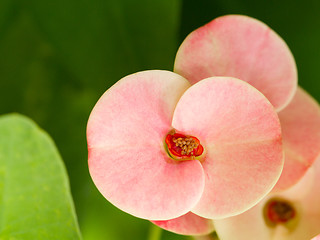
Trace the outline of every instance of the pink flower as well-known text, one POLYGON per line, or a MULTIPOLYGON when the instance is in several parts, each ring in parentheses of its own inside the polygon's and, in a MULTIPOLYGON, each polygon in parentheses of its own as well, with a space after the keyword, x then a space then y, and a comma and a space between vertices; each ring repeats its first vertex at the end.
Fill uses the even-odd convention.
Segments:
POLYGON ((243 240, 253 239, 266 240, 272 239, 277 240, 309 240, 319 233, 320 227, 320 157, 313 165, 299 182, 291 188, 281 193, 271 193, 253 208, 240 215, 224 219, 214 221, 216 230, 220 238, 224 240, 232 239, 243 240))
POLYGON ((294 59, 289 49, 283 40, 265 24, 253 18, 237 15, 227 15, 216 19, 189 34, 180 47, 177 54, 175 64, 175 72, 187 78, 191 83, 195 83, 206 77, 219 76, 232 76, 248 82, 262 92, 274 106, 279 113, 283 134, 283 141, 285 148, 285 164, 283 173, 274 191, 282 191, 294 185, 305 173, 315 160, 319 153, 320 145, 320 112, 318 104, 300 88, 296 94, 297 78, 297 72, 294 59), (294 103, 289 104, 295 95, 294 103), (303 106, 307 102, 307 109, 303 106))
MULTIPOLYGON (((282 129, 285 158, 285 164, 282 174, 273 191, 280 192, 296 184, 303 176, 319 154, 320 148, 320 108, 315 100, 299 87, 296 91, 297 74, 294 60, 289 49, 280 37, 264 24, 255 19, 244 16, 234 15, 228 15, 216 19, 191 33, 184 41, 178 51, 175 64, 175 71, 184 76, 192 83, 200 82, 201 78, 217 75, 225 75, 237 77, 248 82, 264 93, 278 110, 282 129)), ((166 221, 152 221, 157 225, 170 231, 182 234, 192 235, 205 234, 209 231, 214 231, 210 228, 211 220, 201 218, 194 214, 166 221), (200 231, 201 225, 204 230, 200 231)))
POLYGON ((185 77, 193 84, 205 78, 213 76, 232 76, 248 82, 265 95, 278 111, 284 108, 291 100, 295 92, 297 84, 297 72, 294 59, 289 49, 286 44, 276 33, 263 23, 253 18, 239 15, 227 15, 215 19, 207 24, 197 29, 187 36, 177 52, 174 69, 179 74, 185 77))
POLYGON ((190 212, 205 218, 219 218, 236 215, 252 207, 270 191, 279 177, 283 163, 283 158, 279 120, 272 106, 262 94, 244 81, 229 77, 215 77, 206 79, 192 86, 181 76, 172 72, 155 70, 136 73, 123 78, 104 94, 93 109, 88 122, 87 131, 90 173, 95 184, 104 197, 120 209, 140 218, 161 221, 179 217, 190 212))
MULTIPOLYGON (((298 181, 298 177, 302 177, 310 166, 302 160, 307 159, 312 159, 320 153, 319 139, 320 129, 320 112, 319 107, 313 98, 300 88, 299 87, 293 99, 287 107, 279 113, 280 121, 281 123, 284 141, 285 157, 285 163, 284 170, 281 175, 280 179, 273 190, 273 193, 279 193, 281 188, 284 186, 292 185, 292 182, 296 183, 298 181), (295 173, 292 175, 288 174, 290 173, 295 173), (305 155, 305 158, 300 157, 305 155), (287 149, 293 149, 290 151, 287 149)), ((207 234, 213 231, 212 221, 208 219, 204 219, 194 214, 187 217, 183 216, 179 218, 166 221, 154 221, 155 224, 165 229, 179 234, 192 235, 207 234)))

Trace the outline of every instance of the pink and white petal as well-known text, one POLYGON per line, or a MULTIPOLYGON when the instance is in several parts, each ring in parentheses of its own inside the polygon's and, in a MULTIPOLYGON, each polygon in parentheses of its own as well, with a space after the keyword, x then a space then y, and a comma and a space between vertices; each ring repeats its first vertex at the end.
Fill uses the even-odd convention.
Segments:
POLYGON ((177 53, 175 62, 174 71, 188 79, 191 83, 195 83, 205 78, 213 76, 229 76, 238 78, 248 82, 264 94, 278 111, 284 108, 290 101, 295 93, 297 82, 297 72, 295 62, 291 52, 286 44, 276 33, 263 23, 253 18, 239 15, 227 15, 215 19, 207 24, 201 27, 189 34, 180 47, 177 53))
POLYGON ((272 231, 274 231, 273 235, 275 240, 282 239, 294 240, 298 239, 304 240, 308 240, 318 233, 320 228, 320 165, 320 161, 317 160, 314 164, 298 182, 298 183, 293 186, 287 190, 279 194, 273 194, 270 196, 279 196, 290 201, 295 205, 297 212, 298 220, 296 226, 292 227, 292 228, 279 225, 272 231))
POLYGON ((168 155, 159 143, 159 146, 146 146, 146 149, 137 148, 134 146, 126 147, 128 146, 117 147, 116 153, 114 149, 92 148, 89 154, 89 165, 90 173, 95 184, 104 197, 117 207, 126 212, 138 217, 150 220, 166 220, 178 217, 187 213, 198 202, 204 187, 204 174, 201 164, 197 161, 186 161, 179 163, 173 163, 169 162, 168 155))
MULTIPOLYGON (((306 215, 311 217, 312 216, 316 215, 319 221, 320 221, 320 156, 313 164, 313 166, 309 169, 308 173, 309 175, 309 171, 314 171, 314 184, 306 197, 302 199, 301 204, 305 205, 304 211, 306 215)), ((320 222, 318 225, 318 229, 320 229, 320 222)))
POLYGON ((214 221, 215 228, 221 239, 228 240, 263 239, 267 240, 271 239, 276 240, 308 240, 319 233, 320 225, 320 159, 315 162, 313 167, 309 169, 302 179, 295 185, 283 192, 278 194, 272 193, 270 194, 255 206, 242 214, 232 217, 214 221), (274 227, 267 225, 264 218, 263 209, 268 200, 274 197, 284 199, 292 203, 296 207, 298 220, 296 225, 287 226, 279 224, 274 227))
POLYGON ((276 192, 272 191, 269 195, 270 196, 279 196, 282 198, 288 199, 291 202, 300 202, 307 198, 309 198, 310 194, 310 193, 314 191, 314 186, 316 178, 315 173, 314 167, 310 168, 309 168, 302 178, 295 184, 289 188, 284 191, 280 192, 276 192))
POLYGON ((214 225, 220 239, 227 240, 247 240, 251 239, 268 240, 272 239, 272 230, 267 226, 263 217, 263 204, 258 204, 249 210, 239 215, 231 217, 224 219, 214 220, 214 225))
POLYGON ((103 196, 113 204, 124 211, 141 218, 156 220, 166 220, 181 216, 189 211, 198 201, 202 193, 204 185, 203 169, 200 163, 196 161, 190 161, 177 164, 173 164, 164 147, 164 139, 167 133, 171 128, 171 120, 176 103, 185 90, 189 87, 189 83, 182 77, 174 73, 166 71, 146 71, 130 75, 122 79, 106 92, 97 103, 92 112, 88 121, 87 132, 89 159, 89 168, 92 179, 103 196))
MULTIPOLYGON (((309 240, 314 236, 319 233, 320 225, 320 214, 319 209, 311 209, 307 204, 308 201, 300 201, 295 203, 298 210, 299 218, 296 226, 291 229, 291 228, 279 225, 273 230, 274 240, 298 240, 296 239, 303 240, 309 240)), ((319 207, 320 199, 317 195, 312 201, 314 207, 316 203, 319 207), (316 201, 313 200, 317 199, 316 201)), ((311 194, 304 199, 310 199, 310 197, 314 197, 314 194, 310 192, 311 194)))
POLYGON ((293 231, 287 228, 284 229, 280 232, 275 232, 275 240, 281 239, 295 240, 299 239, 300 240, 307 240, 311 239, 314 235, 318 234, 320 229, 320 216, 318 215, 309 215, 305 214, 307 215, 302 215, 301 219, 298 220, 300 221, 297 226, 293 231))
POLYGON ((292 152, 291 152, 284 148, 284 149, 288 151, 285 151, 285 160, 283 170, 279 179, 272 191, 273 193, 281 192, 288 189, 289 188, 293 185, 297 183, 299 179, 303 176, 308 169, 309 167, 308 165, 304 165, 303 162, 302 157, 296 155, 292 152))
POLYGON ((279 191, 284 190, 295 184, 305 173, 315 160, 320 153, 320 108, 317 102, 306 92, 302 88, 298 88, 296 93, 293 99, 288 106, 278 113, 282 129, 283 143, 285 154, 285 165, 281 176, 273 191, 279 191))
POLYGON ((187 235, 203 235, 208 234, 214 231, 213 222, 209 219, 203 218, 190 212, 178 218, 177 218, 165 221, 151 221, 155 224, 160 227, 164 229, 178 234, 187 235))
MULTIPOLYGON (((314 236, 319 233, 320 227, 320 157, 314 163, 307 173, 302 179, 303 180, 307 177, 313 173, 314 178, 313 185, 307 195, 298 202, 301 207, 300 212, 301 210, 301 218, 299 223, 296 229, 288 234, 291 238, 289 238, 290 240, 301 239, 301 240, 306 239, 306 240, 310 239, 314 236)), ((299 195, 298 189, 295 194, 299 195)))
POLYGON ((315 215, 307 217, 306 215, 302 215, 298 223, 296 228, 291 229, 283 225, 278 225, 274 227, 267 226, 263 217, 263 204, 259 204, 244 213, 236 216, 224 219, 214 221, 215 227, 220 239, 227 240, 235 240, 233 239, 242 240, 252 239, 267 240, 309 240, 313 236, 319 232, 320 217, 315 215))
POLYGON ((310 240, 320 240, 320 234, 315 237, 310 240))
POLYGON ((171 122, 174 110, 177 103, 181 96, 190 86, 186 79, 172 72, 157 70, 144 71, 129 75, 123 78, 105 92, 96 104, 89 117, 87 128, 88 148, 100 146, 113 148, 118 145, 135 145, 141 146, 147 142, 149 144, 158 144, 163 141, 167 132, 171 127, 171 122))
POLYGON ((204 192, 198 204, 191 211, 200 216, 213 219, 222 218, 238 214, 252 207, 272 189, 279 177, 283 166, 283 156, 281 140, 281 133, 279 120, 273 107, 263 95, 252 86, 238 79, 226 77, 213 77, 201 81, 187 90, 178 103, 174 113, 172 126, 179 131, 197 137, 205 148, 205 155, 202 165, 206 174, 206 180, 204 192))

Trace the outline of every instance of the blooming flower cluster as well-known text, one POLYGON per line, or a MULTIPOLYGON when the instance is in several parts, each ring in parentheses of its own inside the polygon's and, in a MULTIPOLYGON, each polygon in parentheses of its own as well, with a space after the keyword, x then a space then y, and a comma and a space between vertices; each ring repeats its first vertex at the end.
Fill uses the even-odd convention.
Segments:
POLYGON ((310 239, 320 233, 320 159, 315 162, 320 153, 320 107, 304 90, 297 86, 297 72, 294 58, 284 41, 266 25, 253 18, 237 15, 228 15, 216 19, 191 33, 183 42, 177 53, 173 72, 158 70, 143 71, 125 77, 104 93, 93 109, 88 122, 87 133, 90 174, 96 186, 106 199, 122 210, 137 217, 149 220, 167 230, 186 235, 205 235, 216 231, 221 240, 236 239, 310 239))

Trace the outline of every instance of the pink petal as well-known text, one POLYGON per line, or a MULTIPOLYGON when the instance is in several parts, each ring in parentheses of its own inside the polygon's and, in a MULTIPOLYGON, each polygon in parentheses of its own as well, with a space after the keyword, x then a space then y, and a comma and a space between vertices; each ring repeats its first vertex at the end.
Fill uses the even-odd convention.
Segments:
POLYGON ((87 132, 89 159, 89 170, 94 183, 107 200, 124 211, 138 217, 153 220, 165 220, 178 217, 188 212, 198 201, 203 191, 204 185, 204 179, 202 165, 197 161, 189 161, 176 164, 169 158, 164 145, 164 139, 171 128, 171 120, 175 106, 181 95, 190 85, 185 79, 172 72, 155 70, 142 72, 130 75, 119 81, 102 96, 94 108, 88 121, 87 132))
POLYGON ((315 160, 320 153, 320 108, 317 102, 306 92, 299 87, 293 99, 287 107, 278 114, 280 119, 283 137, 283 144, 285 152, 285 163, 283 171, 279 180, 275 187, 274 191, 284 190, 295 184, 305 173, 315 160))
MULTIPOLYGON (((313 164, 313 165, 308 171, 305 175, 309 175, 313 170, 314 178, 313 185, 307 196, 305 197, 301 200, 301 204, 305 205, 304 206, 304 210, 306 216, 307 215, 310 219, 305 221, 312 223, 311 222, 310 218, 315 218, 313 219, 317 221, 317 224, 318 232, 314 231, 314 235, 318 233, 319 233, 320 227, 320 156, 313 164)), ((306 178, 304 176, 302 179, 306 178)), ((296 185, 292 187, 293 189, 296 185)))
POLYGON ((293 201, 296 205, 298 211, 299 217, 299 221, 296 227, 292 229, 285 228, 282 232, 278 232, 273 233, 279 238, 275 238, 275 240, 280 239, 297 240, 295 239, 308 240, 314 236, 319 233, 320 227, 320 163, 320 159, 318 159, 304 176, 298 183, 291 188, 281 194, 283 197, 293 201), (310 186, 310 182, 308 178, 312 178, 312 185, 310 186), (303 187, 310 189, 307 192, 303 187))
POLYGON ((185 235, 201 235, 208 234, 214 231, 212 220, 206 219, 189 212, 189 213, 177 218, 165 221, 152 221, 153 223, 162 228, 175 233, 185 235))
POLYGON ((319 235, 311 239, 314 240, 320 240, 320 233, 319 235))
POLYGON ((267 240, 271 239, 276 240, 308 240, 319 233, 320 225, 320 159, 315 162, 313 167, 309 169, 302 179, 295 185, 289 189, 281 193, 276 194, 274 193, 270 194, 254 207, 247 211, 239 215, 232 217, 214 221, 215 228, 220 238, 224 240, 243 240, 252 239, 267 240), (290 224, 287 226, 279 224, 274 227, 267 225, 264 219, 263 213, 263 209, 268 200, 275 197, 277 197, 291 202, 295 207, 297 211, 298 221, 294 224, 290 224))
POLYGON ((266 226, 264 219, 262 215, 263 211, 263 204, 258 204, 249 210, 239 215, 231 217, 225 219, 215 220, 214 222, 216 230, 220 239, 227 240, 249 240, 253 239, 262 240, 277 240, 272 238, 272 232, 270 228, 266 226))
POLYGON ((216 19, 191 33, 183 42, 178 51, 175 62, 175 71, 186 78, 192 83, 196 83, 202 79, 213 76, 232 76, 246 81, 255 87, 265 95, 277 110, 284 108, 289 102, 293 96, 296 89, 297 81, 297 72, 294 59, 286 43, 273 31, 263 23, 257 20, 246 16, 236 15, 227 15, 216 19))
POLYGON ((283 164, 283 155, 281 143, 280 123, 273 107, 262 94, 250 85, 240 80, 226 77, 213 77, 201 81, 187 90, 178 103, 174 113, 172 126, 179 131, 187 133, 198 138, 205 149, 205 158, 202 164, 206 175, 206 183, 204 192, 199 203, 191 211, 203 217, 212 219, 221 218, 241 213, 254 205, 270 191, 280 176, 283 164))

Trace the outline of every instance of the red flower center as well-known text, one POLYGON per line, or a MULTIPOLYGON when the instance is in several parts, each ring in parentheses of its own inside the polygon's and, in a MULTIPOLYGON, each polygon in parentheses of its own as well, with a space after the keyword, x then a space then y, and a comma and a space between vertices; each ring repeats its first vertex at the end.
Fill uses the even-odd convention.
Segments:
POLYGON ((196 137, 177 133, 173 130, 173 131, 169 132, 165 140, 170 155, 177 160, 184 160, 193 159, 198 156, 200 156, 203 152, 203 147, 200 143, 200 142, 196 137))
POLYGON ((272 199, 266 204, 265 209, 265 217, 267 218, 268 222, 272 224, 272 225, 281 224, 285 224, 291 220, 296 216, 296 211, 294 207, 288 202, 284 200, 274 199, 272 199))

